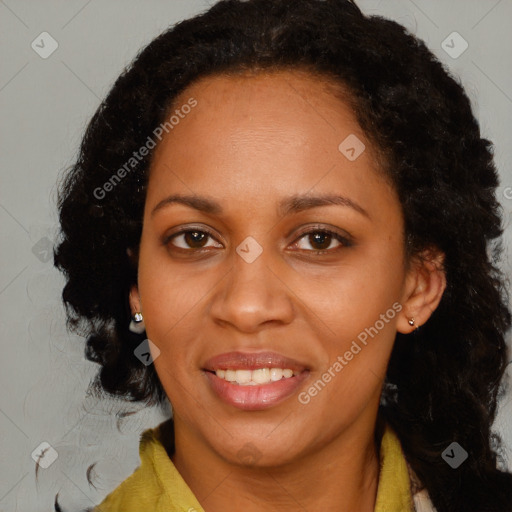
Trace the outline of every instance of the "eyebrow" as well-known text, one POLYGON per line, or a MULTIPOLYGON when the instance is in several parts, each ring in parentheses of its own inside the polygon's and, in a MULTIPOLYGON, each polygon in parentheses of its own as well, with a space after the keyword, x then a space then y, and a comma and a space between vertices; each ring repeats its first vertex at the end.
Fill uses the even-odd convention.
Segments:
MULTIPOLYGON (((304 195, 294 195, 280 201, 278 211, 281 216, 286 216, 316 207, 335 205, 349 207, 366 217, 370 220, 370 216, 366 210, 358 204, 349 198, 343 196, 331 194, 325 194, 316 196, 304 195)), ((213 199, 204 196, 192 195, 173 194, 160 201, 152 210, 151 217, 160 210, 172 204, 182 204, 191 208, 210 214, 218 215, 223 213, 222 206, 213 199)))

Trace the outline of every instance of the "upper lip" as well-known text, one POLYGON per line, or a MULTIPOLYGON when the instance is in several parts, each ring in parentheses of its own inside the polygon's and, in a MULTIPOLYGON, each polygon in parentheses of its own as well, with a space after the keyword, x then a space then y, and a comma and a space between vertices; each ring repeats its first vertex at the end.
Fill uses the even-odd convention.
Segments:
POLYGON ((243 369, 254 370, 260 368, 275 368, 290 369, 296 372, 301 372, 308 368, 305 365, 295 360, 278 353, 272 352, 244 352, 239 351, 220 354, 208 359, 204 365, 204 369, 208 371, 214 371, 220 369, 243 369))

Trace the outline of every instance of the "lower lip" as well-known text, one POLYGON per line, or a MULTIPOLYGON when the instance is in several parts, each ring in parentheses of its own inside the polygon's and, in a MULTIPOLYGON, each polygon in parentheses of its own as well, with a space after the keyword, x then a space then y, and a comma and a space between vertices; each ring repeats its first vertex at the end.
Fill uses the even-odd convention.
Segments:
POLYGON ((299 374, 289 378, 284 378, 278 381, 272 382, 265 384, 244 386, 232 383, 218 377, 213 372, 205 371, 209 382, 214 392, 226 403, 242 410, 263 410, 275 406, 293 395, 308 375, 310 371, 306 370, 299 374))

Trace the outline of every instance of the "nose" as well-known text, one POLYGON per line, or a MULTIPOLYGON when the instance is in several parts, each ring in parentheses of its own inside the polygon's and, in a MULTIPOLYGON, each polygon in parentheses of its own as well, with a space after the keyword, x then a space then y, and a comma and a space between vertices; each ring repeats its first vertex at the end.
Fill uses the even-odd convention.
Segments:
POLYGON ((272 265, 268 256, 268 251, 264 251, 256 260, 249 263, 235 253, 233 259, 233 267, 223 280, 214 296, 210 311, 214 321, 223 326, 230 325, 240 332, 253 333, 272 324, 279 325, 285 325, 291 322, 294 316, 294 309, 292 300, 293 294, 279 274, 279 265, 272 265))

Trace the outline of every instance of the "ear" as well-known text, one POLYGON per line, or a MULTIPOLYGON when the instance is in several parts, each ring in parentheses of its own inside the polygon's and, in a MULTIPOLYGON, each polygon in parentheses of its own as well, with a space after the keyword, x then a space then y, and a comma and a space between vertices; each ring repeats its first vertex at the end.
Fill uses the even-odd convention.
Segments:
POLYGON ((129 298, 130 307, 132 316, 136 313, 140 313, 142 312, 142 308, 140 300, 140 298, 137 285, 133 285, 130 289, 129 298))
POLYGON ((414 257, 410 264, 407 274, 401 303, 403 307, 397 320, 397 330, 402 333, 407 334, 426 323, 439 304, 446 287, 446 275, 443 267, 444 259, 444 254, 437 250, 429 249, 414 257), (410 319, 414 319, 414 326, 409 324, 410 319))
MULTIPOLYGON (((140 298, 137 285, 132 285, 130 289, 129 297, 129 301, 132 318, 135 313, 142 313, 142 308, 140 298)), ((130 247, 126 249, 126 252, 131 264, 136 268, 138 261, 138 249, 134 249, 130 247)))

